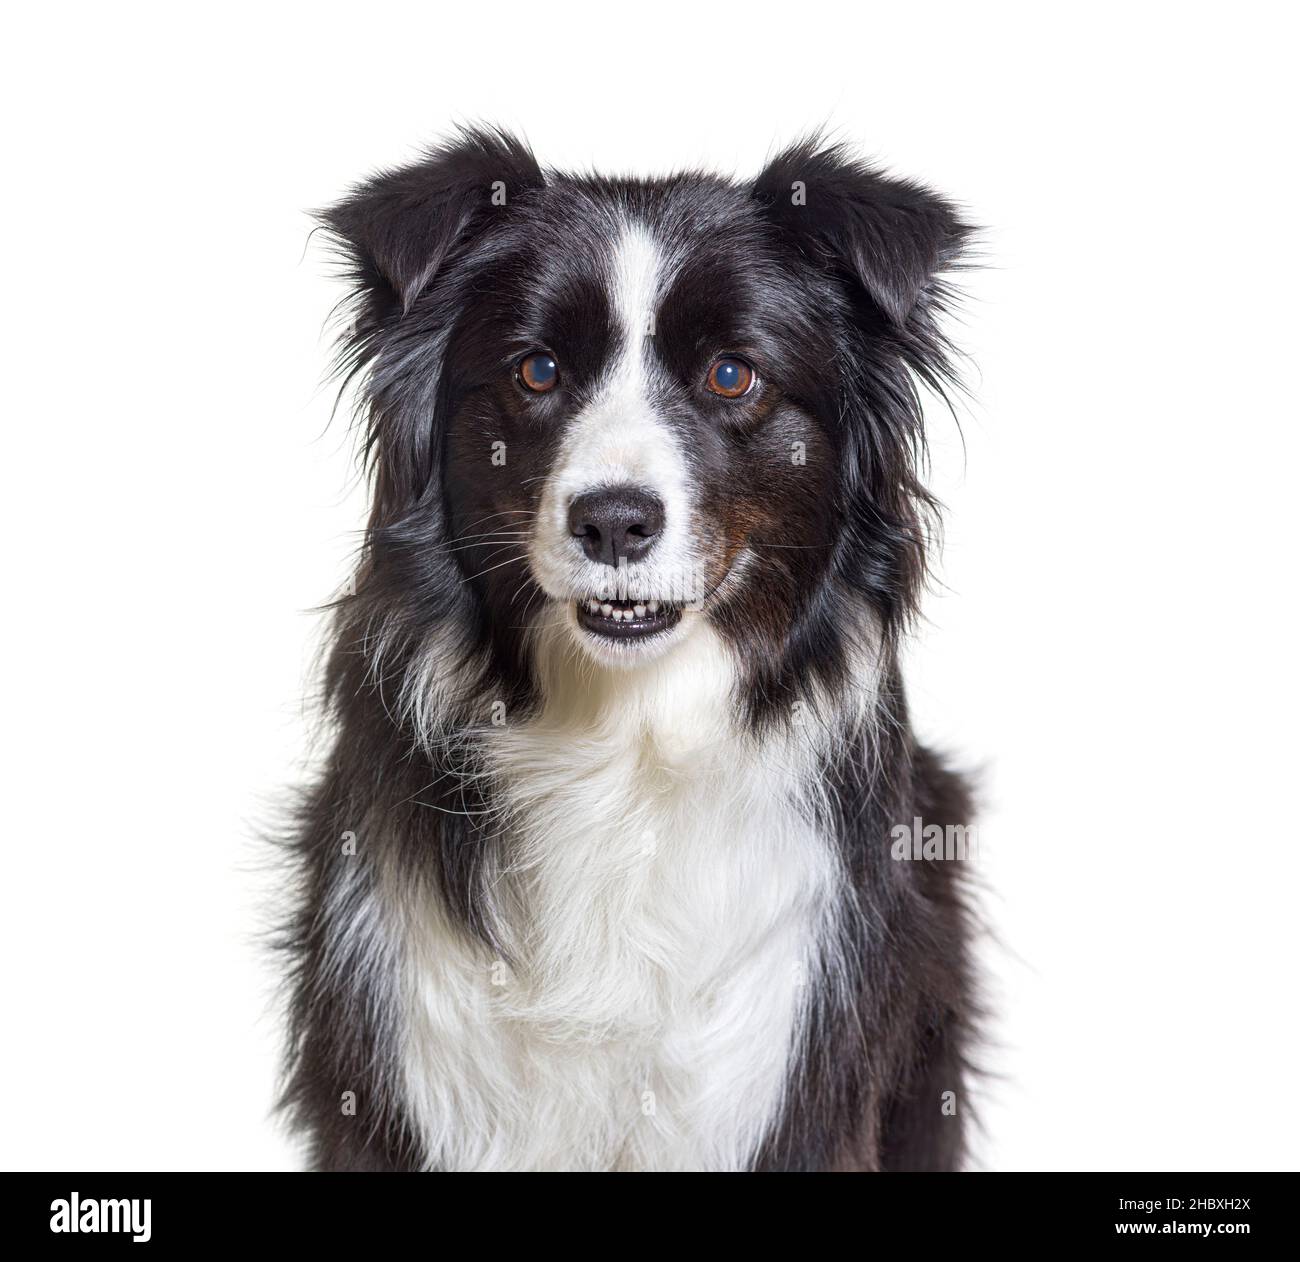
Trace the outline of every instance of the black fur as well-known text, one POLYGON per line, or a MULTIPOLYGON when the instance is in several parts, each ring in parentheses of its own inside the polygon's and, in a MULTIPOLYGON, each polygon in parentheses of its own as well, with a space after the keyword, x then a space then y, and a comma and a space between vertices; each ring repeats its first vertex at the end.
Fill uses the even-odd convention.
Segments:
POLYGON ((364 448, 373 480, 373 507, 354 593, 338 602, 325 685, 336 736, 327 767, 302 807, 291 846, 300 883, 297 915, 284 940, 293 961, 292 1031, 285 1101, 321 1169, 408 1169, 422 1164, 415 1138, 386 1086, 397 1023, 390 994, 372 973, 349 970, 332 935, 380 864, 397 864, 409 883, 438 891, 467 932, 492 939, 481 886, 493 848, 510 844, 475 823, 485 804, 470 750, 428 745, 416 728, 402 686, 432 627, 454 628, 469 700, 454 721, 481 722, 489 697, 506 698, 512 715, 527 715, 539 702, 526 628, 543 600, 515 540, 488 537, 448 550, 493 514, 532 509, 563 417, 581 402, 621 336, 608 306, 602 247, 609 208, 647 219, 690 256, 662 304, 655 344, 672 386, 655 402, 685 436, 719 541, 712 582, 745 542, 763 558, 762 581, 741 584, 708 612, 745 667, 738 712, 757 734, 786 723, 793 703, 842 695, 854 666, 847 628, 872 612, 882 686, 869 736, 847 736, 823 770, 834 789, 833 829, 854 882, 842 953, 855 967, 848 988, 819 997, 782 1116, 752 1163, 762 1169, 955 1169, 961 1164, 973 1003, 959 864, 890 860, 889 829, 916 816, 940 825, 970 823, 967 787, 912 737, 896 660, 897 643, 918 605, 936 506, 919 480, 924 451, 918 383, 941 391, 950 382, 949 347, 937 325, 949 295, 938 273, 956 265, 970 233, 950 204, 917 184, 895 180, 814 139, 787 149, 749 187, 697 172, 649 181, 545 174, 517 139, 475 129, 411 166, 374 177, 322 216, 354 285, 341 368, 364 382, 364 448), (704 362, 720 348, 744 351, 764 367, 762 398, 737 406, 691 393, 704 362), (564 348, 566 398, 522 400, 509 368, 536 345, 564 348), (502 484, 473 477, 470 463, 496 438, 508 441, 518 474, 502 484), (360 880, 339 839, 351 831, 368 847, 360 880), (790 443, 806 444, 806 464, 791 468, 790 443), (357 1093, 355 1117, 339 1109, 344 1090, 357 1093), (944 1091, 957 1093, 957 1116, 940 1110, 944 1091))

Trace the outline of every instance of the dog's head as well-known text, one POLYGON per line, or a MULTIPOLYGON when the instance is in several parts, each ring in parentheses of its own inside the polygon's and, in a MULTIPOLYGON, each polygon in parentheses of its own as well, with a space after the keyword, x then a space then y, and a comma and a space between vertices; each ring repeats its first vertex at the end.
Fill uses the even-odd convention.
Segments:
POLYGON ((829 680, 846 668, 847 632, 889 638, 912 610, 923 569, 927 498, 915 471, 922 444, 916 380, 939 385, 948 369, 935 319, 946 293, 937 275, 955 261, 967 232, 949 205, 922 186, 885 177, 833 147, 807 141, 782 153, 749 185, 697 173, 645 180, 544 173, 516 139, 474 130, 411 166, 374 177, 324 216, 356 280, 355 322, 345 350, 349 365, 365 372, 375 497, 361 600, 376 603, 388 626, 413 645, 436 620, 455 617, 492 655, 498 675, 527 676, 530 639, 541 625, 562 622, 577 648, 599 666, 627 670, 667 654, 705 622, 733 647, 757 695, 779 702, 812 673, 829 680))

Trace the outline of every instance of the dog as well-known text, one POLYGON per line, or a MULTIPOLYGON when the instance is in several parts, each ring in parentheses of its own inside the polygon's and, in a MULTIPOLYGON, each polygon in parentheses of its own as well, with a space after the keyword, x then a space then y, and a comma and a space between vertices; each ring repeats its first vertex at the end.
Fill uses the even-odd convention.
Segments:
POLYGON ((925 488, 921 394, 958 385, 944 323, 973 233, 953 204, 918 183, 893 178, 816 135, 787 147, 750 183, 694 171, 643 180, 544 171, 520 139, 487 127, 464 129, 408 166, 374 175, 320 216, 351 287, 337 369, 355 392, 372 500, 358 572, 334 608, 323 692, 331 745, 317 780, 303 791, 289 838, 297 907, 280 943, 289 952, 289 1039, 282 1103, 318 1170, 952 1171, 965 1161, 971 1049, 977 1026, 970 899, 960 863, 893 855, 890 832, 915 820, 950 828, 970 823, 970 786, 912 734, 897 656, 922 592, 939 506, 925 488))

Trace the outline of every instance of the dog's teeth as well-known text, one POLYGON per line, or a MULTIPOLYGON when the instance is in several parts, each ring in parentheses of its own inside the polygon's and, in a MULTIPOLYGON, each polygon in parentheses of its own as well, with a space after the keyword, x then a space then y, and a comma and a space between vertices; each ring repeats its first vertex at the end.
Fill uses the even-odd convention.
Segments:
POLYGON ((659 602, 656 600, 647 601, 646 609, 652 614, 658 613, 659 607, 659 602))
POLYGON ((600 613, 601 606, 599 601, 593 599, 588 601, 588 609, 590 613, 595 614, 600 613))
POLYGON ((636 618, 645 618, 647 611, 647 606, 639 604, 633 607, 636 618))
POLYGON ((611 604, 601 604, 600 609, 603 616, 610 617, 613 611, 611 604))

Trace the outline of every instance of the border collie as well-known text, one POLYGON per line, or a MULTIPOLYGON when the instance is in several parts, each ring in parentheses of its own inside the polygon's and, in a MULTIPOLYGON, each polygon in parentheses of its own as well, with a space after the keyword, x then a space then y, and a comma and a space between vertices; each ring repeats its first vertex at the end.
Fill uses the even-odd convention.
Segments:
POLYGON ((373 176, 321 216, 353 287, 339 370, 356 389, 373 500, 359 568, 335 612, 325 683, 332 750, 292 829, 298 908, 284 940, 294 964, 285 1103, 319 1170, 950 1170, 961 1165, 973 1010, 968 917, 958 864, 891 854, 891 832, 918 819, 948 829, 969 821, 967 786, 911 733, 897 653, 921 592, 937 506, 923 485, 922 391, 952 386, 952 349, 939 325, 969 230, 949 202, 814 137, 785 150, 748 184, 694 171, 650 180, 544 171, 524 144, 499 130, 467 129, 414 164, 373 176))

